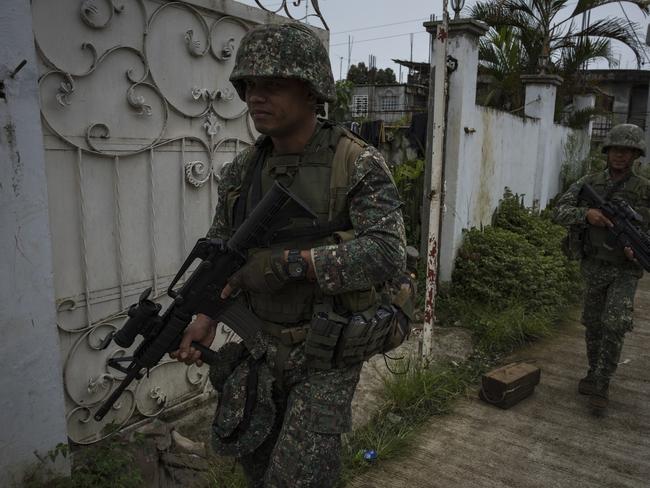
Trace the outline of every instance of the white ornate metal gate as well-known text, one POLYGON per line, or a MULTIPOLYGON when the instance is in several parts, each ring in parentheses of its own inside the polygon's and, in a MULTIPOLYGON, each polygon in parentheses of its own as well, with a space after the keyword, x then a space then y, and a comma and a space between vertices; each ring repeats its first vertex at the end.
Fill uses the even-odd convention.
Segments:
MULTIPOLYGON (((206 392, 207 370, 167 360, 151 370, 149 376, 128 390, 100 424, 91 415, 120 379, 120 375, 106 366, 107 358, 130 353, 113 345, 103 352, 97 347, 106 334, 123 323, 125 310, 149 286, 165 305, 165 290, 196 239, 206 233, 215 207, 219 169, 256 137, 245 107, 228 80, 239 41, 252 24, 273 21, 274 15, 229 1, 168 2, 149 0, 33 0, 34 35, 41 62, 40 95, 45 142, 57 315, 64 370, 69 438, 78 443, 91 443, 140 418, 158 415, 161 411, 206 392), (206 6, 220 3, 220 12, 206 6)), ((216 341, 225 341, 229 331, 222 329, 216 341)))

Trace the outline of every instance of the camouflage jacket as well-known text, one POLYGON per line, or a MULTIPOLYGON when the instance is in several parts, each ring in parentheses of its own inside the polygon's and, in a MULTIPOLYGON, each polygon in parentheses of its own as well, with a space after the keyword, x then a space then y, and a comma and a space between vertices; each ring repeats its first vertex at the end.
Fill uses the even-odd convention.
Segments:
MULTIPOLYGON (((350 187, 348 188, 349 216, 356 238, 338 244, 312 248, 312 257, 319 287, 327 294, 337 294, 349 291, 363 290, 388 280, 404 270, 406 261, 405 232, 401 209, 401 200, 382 155, 374 147, 367 147, 354 163, 350 187)), ((240 152, 231 163, 224 166, 221 171, 218 190, 218 200, 214 220, 207 237, 227 239, 235 232, 228 224, 227 207, 228 191, 241 185, 246 162, 251 160, 249 152, 256 149, 252 147, 240 152)))
POLYGON ((607 169, 603 171, 585 176, 572 185, 558 200, 553 216, 555 222, 568 228, 573 232, 583 232, 587 234, 585 251, 588 256, 592 256, 611 261, 625 262, 621 249, 616 249, 609 251, 603 248, 601 244, 605 240, 606 229, 588 225, 586 218, 588 208, 587 203, 578 197, 584 183, 590 184, 599 194, 607 199, 620 199, 625 201, 643 217, 641 228, 647 232, 650 226, 650 181, 637 175, 632 171, 622 180, 616 182, 611 179, 607 169))

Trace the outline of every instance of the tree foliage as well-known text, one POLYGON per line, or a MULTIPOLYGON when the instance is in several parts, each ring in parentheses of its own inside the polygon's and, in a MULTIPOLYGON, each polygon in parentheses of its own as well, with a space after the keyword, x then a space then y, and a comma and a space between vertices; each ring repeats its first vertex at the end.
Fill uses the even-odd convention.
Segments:
MULTIPOLYGON (((522 74, 550 73, 559 75, 565 79, 557 98, 559 103, 587 87, 582 68, 587 62, 604 59, 613 64, 612 41, 623 43, 631 50, 640 65, 644 47, 640 44, 635 33, 639 26, 624 18, 610 17, 598 20, 583 28, 581 22, 581 15, 603 5, 618 3, 613 0, 580 0, 575 4, 567 0, 484 0, 476 3, 470 10, 471 16, 487 23, 492 28, 486 40, 481 43, 480 55, 481 71, 490 76, 492 87, 485 92, 483 103, 501 108, 515 105, 512 100, 520 100, 523 92, 523 86, 515 80, 522 74)), ((648 14, 650 9, 648 0, 625 0, 634 5, 644 14, 648 14)))
POLYGON ((361 62, 356 65, 351 65, 348 71, 347 80, 357 85, 366 84, 392 84, 396 83, 396 77, 394 71, 390 68, 381 69, 373 68, 369 69, 364 62, 361 62))
POLYGON ((353 83, 346 80, 338 80, 335 85, 336 93, 336 100, 330 105, 330 119, 341 122, 346 120, 352 100, 352 93, 353 83))

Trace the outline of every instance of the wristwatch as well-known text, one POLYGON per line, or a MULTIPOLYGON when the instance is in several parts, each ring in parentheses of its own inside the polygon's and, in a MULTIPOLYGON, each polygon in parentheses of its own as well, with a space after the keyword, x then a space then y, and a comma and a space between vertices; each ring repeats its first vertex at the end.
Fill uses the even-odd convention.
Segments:
POLYGON ((286 271, 290 279, 297 280, 303 279, 307 276, 308 265, 307 261, 302 257, 300 253, 301 251, 297 249, 289 250, 287 258, 286 271))

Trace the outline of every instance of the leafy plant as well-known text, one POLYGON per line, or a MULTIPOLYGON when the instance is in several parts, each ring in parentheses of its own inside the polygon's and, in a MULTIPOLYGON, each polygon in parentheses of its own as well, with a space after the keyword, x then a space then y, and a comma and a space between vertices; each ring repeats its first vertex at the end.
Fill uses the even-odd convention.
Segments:
POLYGON ((505 352, 529 340, 548 334, 563 312, 579 295, 581 287, 577 265, 567 260, 561 251, 560 244, 566 230, 551 222, 549 218, 523 206, 518 196, 506 190, 491 227, 467 230, 455 264, 451 286, 441 293, 437 305, 437 316, 443 325, 459 325, 473 330, 480 348, 489 353, 505 352))
POLYGON ((423 195, 425 165, 423 160, 416 159, 391 167, 392 174, 404 205, 402 211, 405 223, 407 242, 412 243, 417 245, 420 241, 421 224, 420 219, 421 207, 423 195))
POLYGON ((353 83, 346 80, 340 80, 335 83, 336 95, 336 99, 330 108, 330 117, 334 120, 340 122, 346 120, 349 113, 352 99, 352 95, 353 83))

